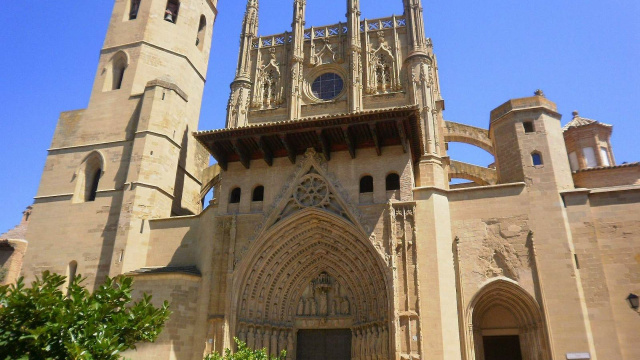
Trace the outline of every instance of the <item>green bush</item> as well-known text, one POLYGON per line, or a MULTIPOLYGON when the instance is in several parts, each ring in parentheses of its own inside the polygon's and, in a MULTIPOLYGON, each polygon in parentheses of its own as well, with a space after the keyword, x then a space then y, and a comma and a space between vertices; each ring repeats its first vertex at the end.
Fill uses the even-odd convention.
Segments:
POLYGON ((279 357, 271 357, 267 354, 265 349, 257 350, 253 350, 248 348, 245 343, 234 337, 234 341, 236 342, 238 350, 233 354, 228 348, 223 355, 215 353, 205 356, 204 360, 284 360, 286 357, 286 351, 283 350, 279 357))
POLYGON ((0 283, 1 283, 5 280, 8 273, 8 268, 2 267, 0 267, 0 283))
POLYGON ((155 341, 162 330, 170 314, 167 301, 158 309, 151 304, 151 296, 144 294, 140 301, 132 303, 132 279, 125 277, 109 279, 92 294, 81 285, 84 279, 79 276, 72 281, 66 294, 61 290, 66 281, 65 277, 47 271, 28 288, 21 277, 15 285, 0 287, 0 359, 39 359, 115 360, 120 358, 120 352, 135 348, 136 343, 155 341))

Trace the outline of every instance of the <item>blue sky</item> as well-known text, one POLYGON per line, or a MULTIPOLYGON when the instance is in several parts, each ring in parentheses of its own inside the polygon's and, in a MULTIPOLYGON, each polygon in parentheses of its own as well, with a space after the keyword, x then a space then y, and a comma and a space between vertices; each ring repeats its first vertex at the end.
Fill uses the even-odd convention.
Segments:
MULTIPOLYGON (((423 0, 427 36, 432 37, 439 64, 441 86, 446 103, 445 119, 487 128, 490 110, 511 98, 529 96, 538 88, 543 89, 548 98, 556 102, 563 116, 563 124, 569 121, 573 110, 579 110, 581 115, 614 125, 613 146, 618 163, 640 160, 638 149, 640 110, 640 3, 636 0, 554 0, 520 1, 507 0, 471 1, 423 0)), ((3 146, 0 165, 0 234, 19 222, 22 210, 33 201, 58 116, 61 111, 83 108, 87 105, 99 55, 113 5, 113 0, 85 1, 6 1, 0 38, 3 53, 0 59, 0 96, 2 103, 0 138, 3 146)), ((219 16, 215 24, 213 48, 199 129, 223 128, 230 83, 234 75, 244 2, 237 0, 219 0, 219 16)), ((282 32, 290 28, 292 0, 261 0, 260 33, 264 35, 282 32)), ((345 20, 346 0, 308 0, 307 26, 326 25, 345 20)), ((361 0, 364 18, 373 18, 402 13, 401 0, 361 0)), ((453 159, 487 165, 492 161, 488 154, 468 146, 452 144, 450 154, 453 159)))

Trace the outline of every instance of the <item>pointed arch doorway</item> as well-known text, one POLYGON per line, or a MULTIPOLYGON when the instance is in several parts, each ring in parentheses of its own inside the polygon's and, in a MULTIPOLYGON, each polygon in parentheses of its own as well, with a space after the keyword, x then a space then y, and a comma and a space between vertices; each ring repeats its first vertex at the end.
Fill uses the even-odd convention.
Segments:
POLYGON ((287 348, 289 359, 312 359, 317 360, 364 359, 373 356, 378 359, 388 359, 393 343, 392 307, 388 271, 381 256, 357 228, 344 218, 317 208, 306 208, 284 219, 256 240, 246 257, 241 262, 234 278, 234 298, 235 310, 232 315, 232 333, 253 348, 265 348, 272 356, 287 348))
POLYGON ((536 300, 516 283, 506 279, 499 279, 493 281, 482 288, 474 297, 467 312, 470 332, 466 336, 468 353, 467 360, 550 360, 550 356, 547 333, 541 310, 536 300))

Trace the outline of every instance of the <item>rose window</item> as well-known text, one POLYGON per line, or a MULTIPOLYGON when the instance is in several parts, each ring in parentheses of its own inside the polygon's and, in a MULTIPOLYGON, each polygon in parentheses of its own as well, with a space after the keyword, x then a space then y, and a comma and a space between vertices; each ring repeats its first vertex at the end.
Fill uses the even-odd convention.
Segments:
POLYGON ((327 183, 320 177, 314 174, 309 174, 304 177, 294 192, 295 201, 302 207, 316 207, 321 206, 329 202, 329 189, 327 183))

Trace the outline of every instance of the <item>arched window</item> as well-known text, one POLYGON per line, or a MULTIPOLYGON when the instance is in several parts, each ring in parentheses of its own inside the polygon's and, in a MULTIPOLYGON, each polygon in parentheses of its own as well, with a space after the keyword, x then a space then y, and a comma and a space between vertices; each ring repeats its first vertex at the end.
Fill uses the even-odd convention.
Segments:
POLYGON ((579 164, 577 154, 576 152, 571 152, 569 155, 570 167, 572 171, 576 171, 579 170, 579 164))
POLYGON ((537 152, 533 152, 531 155, 532 159, 532 162, 534 166, 538 166, 543 165, 543 161, 541 153, 537 152))
POLYGON ((135 20, 137 17, 140 6, 141 0, 131 0, 130 4, 129 19, 130 20, 135 20))
POLYGON ((374 189, 373 181, 373 177, 366 175, 368 176, 363 176, 360 180, 360 193, 372 193, 374 189))
POLYGON ((168 0, 165 12, 165 18, 164 16, 165 21, 167 21, 175 24, 177 22, 178 14, 180 6, 180 2, 177 0, 168 0))
POLYGON ((229 203, 234 204, 236 204, 240 202, 241 196, 241 190, 238 186, 231 191, 229 202, 229 203))
POLYGON ((67 270, 67 274, 66 272, 67 277, 64 289, 66 295, 69 295, 69 288, 70 286, 73 282, 76 277, 77 273, 77 265, 78 265, 76 261, 71 261, 68 265, 67 270))
POLYGON ((96 198, 99 185, 100 177, 101 179, 102 170, 100 167, 93 172, 91 179, 90 178, 86 183, 90 185, 88 194, 87 195, 86 201, 90 202, 91 201, 95 201, 96 198))
POLYGON ((598 163, 595 154, 594 148, 590 147, 586 147, 582 149, 585 160, 588 168, 598 167, 598 163))
POLYGON ((105 82, 103 87, 103 91, 117 90, 121 88, 123 83, 125 72, 128 65, 128 60, 127 56, 124 52, 120 51, 112 57, 109 63, 106 67, 106 73, 105 82))
POLYGON ((99 183, 102 177, 104 170, 104 164, 103 157, 97 152, 93 152, 87 156, 80 166, 75 175, 76 188, 72 202, 76 203, 95 201, 99 187, 99 183))
POLYGON ((262 202, 264 199, 264 186, 257 186, 253 191, 252 198, 252 202, 262 202))
POLYGON ((390 173, 386 178, 386 191, 391 191, 400 190, 400 179, 399 175, 395 173, 390 173))
POLYGON ((203 15, 201 15, 198 30, 196 42, 196 46, 201 50, 203 49, 204 39, 205 41, 206 23, 206 17, 203 15))

